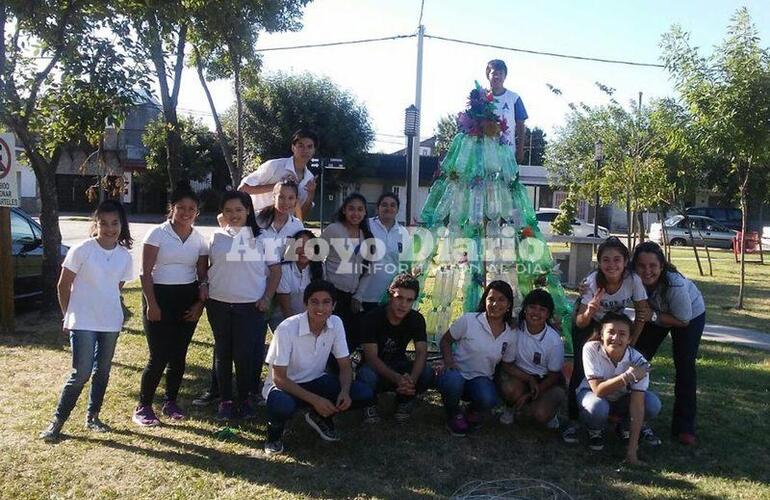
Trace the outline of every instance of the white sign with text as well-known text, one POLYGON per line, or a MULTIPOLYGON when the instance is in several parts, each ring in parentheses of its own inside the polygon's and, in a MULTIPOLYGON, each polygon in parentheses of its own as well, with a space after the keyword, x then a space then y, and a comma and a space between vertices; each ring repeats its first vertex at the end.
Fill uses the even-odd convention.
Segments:
POLYGON ((15 138, 13 134, 0 134, 0 206, 9 207, 16 207, 20 204, 17 168, 15 158, 15 138))

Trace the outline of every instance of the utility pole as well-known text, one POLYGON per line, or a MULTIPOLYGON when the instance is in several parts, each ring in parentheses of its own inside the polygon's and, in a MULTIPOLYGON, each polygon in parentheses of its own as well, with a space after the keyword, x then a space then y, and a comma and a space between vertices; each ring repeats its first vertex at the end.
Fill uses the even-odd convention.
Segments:
POLYGON ((409 153, 412 159, 410 177, 408 197, 409 202, 408 205, 406 225, 408 226, 412 225, 416 218, 419 211, 417 203, 419 188, 420 152, 420 126, 421 104, 422 78, 423 54, 423 43, 425 28, 421 23, 418 28, 417 45, 416 80, 416 85, 414 105, 417 109, 417 114, 416 134, 412 143, 412 149, 409 153))

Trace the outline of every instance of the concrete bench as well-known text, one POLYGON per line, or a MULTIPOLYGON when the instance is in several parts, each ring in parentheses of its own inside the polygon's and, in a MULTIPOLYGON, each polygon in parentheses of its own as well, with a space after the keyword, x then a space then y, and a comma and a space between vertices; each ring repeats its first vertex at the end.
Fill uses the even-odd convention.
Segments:
MULTIPOLYGON (((566 259, 567 260, 566 271, 562 268, 562 275, 561 280, 566 287, 575 288, 590 272, 594 270, 593 259, 594 252, 593 247, 604 241, 602 238, 584 237, 578 237, 566 235, 547 235, 546 240, 551 243, 568 243, 570 249, 566 259)), ((554 259, 558 262, 566 260, 555 252, 554 259)))

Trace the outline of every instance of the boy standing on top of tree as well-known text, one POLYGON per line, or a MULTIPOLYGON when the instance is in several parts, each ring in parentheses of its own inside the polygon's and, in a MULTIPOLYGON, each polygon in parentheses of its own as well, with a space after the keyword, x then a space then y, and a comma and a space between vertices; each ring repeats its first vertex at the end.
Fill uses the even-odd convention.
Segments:
POLYGON ((502 135, 515 151, 516 159, 519 164, 523 163, 524 157, 525 127, 524 123, 528 116, 522 100, 518 94, 505 88, 504 83, 507 76, 507 66, 503 60, 495 59, 488 62, 486 69, 486 74, 492 92, 495 98, 496 113, 506 120, 509 128, 502 135))

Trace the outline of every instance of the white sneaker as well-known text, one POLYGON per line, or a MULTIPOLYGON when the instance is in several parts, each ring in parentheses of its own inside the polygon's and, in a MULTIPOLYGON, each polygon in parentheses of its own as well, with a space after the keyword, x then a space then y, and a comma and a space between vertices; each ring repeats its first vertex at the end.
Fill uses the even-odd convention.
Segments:
POLYGON ((560 428, 560 424, 558 418, 559 417, 555 415, 547 424, 546 422, 546 428, 550 430, 557 430, 560 428))
POLYGON ((513 425, 514 421, 515 414, 513 409, 506 406, 502 410, 499 417, 499 422, 504 425, 513 425))

